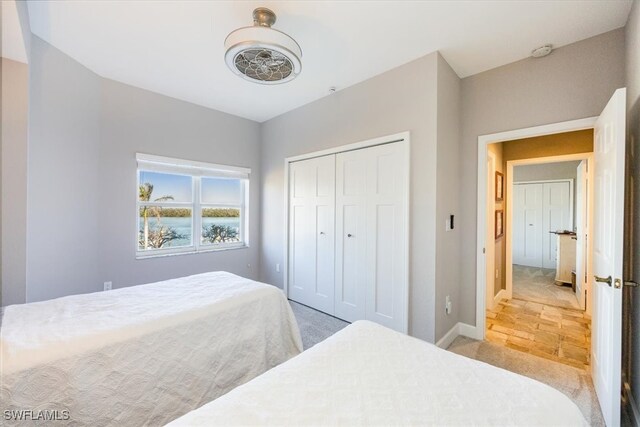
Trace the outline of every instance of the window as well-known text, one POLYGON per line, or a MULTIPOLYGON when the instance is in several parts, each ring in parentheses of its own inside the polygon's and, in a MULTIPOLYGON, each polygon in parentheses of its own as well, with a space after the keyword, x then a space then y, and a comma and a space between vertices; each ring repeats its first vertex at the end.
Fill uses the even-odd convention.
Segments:
POLYGON ((210 164, 139 154, 137 156, 138 171, 136 218, 136 234, 137 256, 141 258, 169 254, 192 253, 243 247, 248 246, 248 188, 250 169, 210 164))

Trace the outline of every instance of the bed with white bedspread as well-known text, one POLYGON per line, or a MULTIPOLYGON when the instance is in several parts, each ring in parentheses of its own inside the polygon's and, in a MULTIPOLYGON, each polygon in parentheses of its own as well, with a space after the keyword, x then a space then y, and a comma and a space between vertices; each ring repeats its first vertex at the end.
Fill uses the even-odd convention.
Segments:
POLYGON ((578 407, 562 393, 544 384, 490 365, 458 355, 367 321, 359 321, 290 360, 208 404, 172 422, 171 427, 190 426, 374 426, 421 425, 580 426, 587 425, 578 407))
POLYGON ((68 423, 74 425, 120 425, 125 426, 162 425, 220 396, 298 354, 303 349, 298 328, 287 299, 278 288, 224 272, 213 272, 150 284, 6 307, 0 333, 1 371, 0 398, 3 410, 68 411, 68 423))

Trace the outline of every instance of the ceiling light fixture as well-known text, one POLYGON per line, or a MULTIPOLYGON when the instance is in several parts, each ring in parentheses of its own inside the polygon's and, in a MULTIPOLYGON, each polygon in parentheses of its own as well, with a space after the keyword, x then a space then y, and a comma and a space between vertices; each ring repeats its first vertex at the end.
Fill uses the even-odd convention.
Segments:
POLYGON ((287 82, 295 78, 301 71, 301 62, 302 52, 298 43, 288 35, 271 27, 276 21, 276 16, 274 12, 266 8, 258 8, 253 11, 254 25, 238 29, 230 33, 225 40, 225 61, 229 68, 240 77, 253 82, 263 84, 277 84, 287 82))
POLYGON ((531 55, 534 58, 540 58, 549 55, 552 51, 553 49, 551 44, 547 44, 532 50, 531 55))

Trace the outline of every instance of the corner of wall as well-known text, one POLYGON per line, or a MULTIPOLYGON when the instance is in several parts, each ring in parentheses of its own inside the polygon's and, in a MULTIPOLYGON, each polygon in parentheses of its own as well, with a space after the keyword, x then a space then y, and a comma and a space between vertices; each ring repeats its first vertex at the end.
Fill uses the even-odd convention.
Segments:
POLYGON ((442 55, 437 52, 437 65, 436 156, 437 160, 436 189, 436 267, 435 314, 435 341, 440 340, 443 336, 447 336, 460 320, 460 281, 459 266, 449 260, 460 260, 461 236, 458 225, 460 210, 460 185, 459 172, 460 168, 461 120, 461 80, 442 55), (447 230, 446 225, 450 215, 454 216, 454 230, 447 230), (446 313, 445 302, 447 297, 451 299, 452 309, 450 314, 446 313))

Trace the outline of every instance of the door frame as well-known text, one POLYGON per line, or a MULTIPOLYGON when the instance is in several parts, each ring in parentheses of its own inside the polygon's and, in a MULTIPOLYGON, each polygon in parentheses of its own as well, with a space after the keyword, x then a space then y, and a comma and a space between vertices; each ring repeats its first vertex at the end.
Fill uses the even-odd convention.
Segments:
POLYGON ((485 340, 485 333, 486 321, 485 317, 486 305, 485 297, 486 293, 486 268, 485 249, 487 244, 486 237, 487 211, 487 162, 488 144, 561 133, 589 129, 593 129, 598 117, 592 117, 543 125, 478 136, 477 214, 476 281, 476 327, 474 339, 485 340))
POLYGON ((288 299, 289 239, 289 212, 290 184, 289 180, 290 174, 290 163, 303 160, 367 148, 392 143, 405 143, 404 158, 405 167, 400 171, 407 193, 405 204, 405 247, 406 259, 403 267, 405 280, 402 291, 404 307, 404 332, 408 334, 409 326, 409 273, 411 253, 410 248, 410 206, 411 202, 410 183, 410 135, 410 130, 389 135, 330 148, 294 156, 286 157, 284 161, 284 232, 283 291, 288 299))
MULTIPOLYGON (((495 274, 496 262, 495 239, 495 221, 487 221, 486 226, 486 236, 487 242, 492 242, 491 238, 493 237, 493 244, 488 244, 486 251, 486 280, 485 293, 487 306, 493 309, 501 296, 502 290, 498 294, 494 294, 495 290, 495 274), (491 290, 489 284, 493 284, 493 290, 491 290)), ((495 199, 495 185, 488 185, 487 190, 487 201, 486 206, 488 219, 495 211, 496 202, 495 199)), ((487 155, 487 164, 491 164, 488 168, 486 178, 487 182, 494 179, 497 163, 497 155, 488 150, 487 155)))
MULTIPOLYGON (((562 155, 527 159, 512 160, 507 162, 506 171, 506 183, 505 194, 509 195, 513 194, 513 186, 516 185, 513 181, 513 166, 562 162, 569 161, 587 160, 588 165, 589 186, 587 190, 589 197, 589 207, 590 219, 593 215, 591 202, 593 193, 593 180, 590 178, 593 171, 593 153, 578 153, 574 154, 562 155)), ((505 229, 506 235, 506 256, 505 277, 507 298, 512 298, 513 290, 513 255, 512 251, 513 215, 513 197, 507 197, 506 204, 506 225, 505 229)), ((571 221, 572 227, 575 227, 574 214, 575 185, 571 179, 557 179, 553 180, 544 180, 521 182, 517 184, 531 183, 558 182, 570 182, 570 186, 571 204, 570 208, 571 221)), ((586 313, 590 315, 590 297, 587 301, 587 308, 586 313)), ((591 221, 588 232, 589 236, 592 236, 591 221)), ((590 270, 590 256, 587 263, 588 272, 590 270)), ((590 294, 590 288, 588 284, 586 289, 590 294)), ((588 243, 590 248, 592 240, 591 238, 588 243)))

